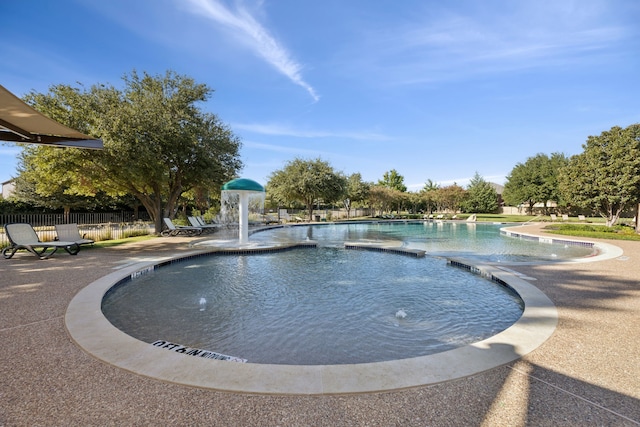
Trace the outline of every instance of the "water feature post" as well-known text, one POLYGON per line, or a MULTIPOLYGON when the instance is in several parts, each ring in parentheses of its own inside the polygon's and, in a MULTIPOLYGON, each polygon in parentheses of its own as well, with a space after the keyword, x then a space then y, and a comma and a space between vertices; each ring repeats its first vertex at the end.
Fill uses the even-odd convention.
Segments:
POLYGON ((264 187, 255 181, 244 178, 238 178, 228 182, 222 186, 222 193, 227 192, 233 194, 238 194, 239 198, 239 203, 238 210, 239 216, 238 220, 239 230, 239 244, 245 244, 248 242, 248 232, 249 226, 248 222, 249 214, 249 196, 258 194, 264 196, 265 191, 264 187))
POLYGON ((247 192, 241 192, 239 196, 239 243, 243 244, 248 242, 248 227, 249 201, 249 196, 247 192))

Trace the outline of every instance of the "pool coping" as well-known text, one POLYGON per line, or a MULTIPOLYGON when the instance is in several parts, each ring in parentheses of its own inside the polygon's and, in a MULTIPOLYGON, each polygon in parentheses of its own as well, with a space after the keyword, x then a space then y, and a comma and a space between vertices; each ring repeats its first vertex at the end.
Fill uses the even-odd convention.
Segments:
POLYGON ((507 285, 520 295, 525 307, 522 316, 511 327, 487 339, 448 351, 426 356, 382 362, 338 365, 285 365, 240 363, 200 358, 169 351, 138 340, 115 328, 101 313, 102 297, 117 283, 145 272, 157 265, 186 258, 211 254, 212 250, 198 250, 171 257, 161 257, 132 265, 98 279, 81 290, 71 301, 65 314, 65 325, 73 341, 86 352, 99 360, 136 374, 178 384, 202 388, 244 393, 300 395, 361 393, 393 390, 438 383, 469 376, 512 362, 537 348, 553 334, 558 321, 558 314, 555 306, 545 294, 513 272, 493 265, 476 263, 461 258, 451 259, 456 264, 499 283, 507 285))

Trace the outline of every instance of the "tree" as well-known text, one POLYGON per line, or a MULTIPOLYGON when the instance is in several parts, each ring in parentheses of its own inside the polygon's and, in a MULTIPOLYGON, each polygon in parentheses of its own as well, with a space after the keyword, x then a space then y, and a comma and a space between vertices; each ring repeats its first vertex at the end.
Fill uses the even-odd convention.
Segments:
POLYGON ((438 184, 434 182, 429 178, 419 193, 420 199, 426 206, 425 212, 432 213, 436 207, 437 201, 437 193, 440 188, 438 184))
POLYGON ((113 195, 131 194, 139 200, 154 220, 156 233, 162 231, 162 217, 174 217, 179 196, 193 188, 218 188, 227 180, 233 178, 242 165, 239 159, 240 140, 215 115, 201 111, 196 104, 207 100, 212 92, 205 84, 198 84, 192 79, 169 71, 163 76, 138 75, 134 70, 129 76, 124 76, 124 89, 120 90, 110 85, 94 85, 89 90, 62 85, 52 86, 48 94, 31 93, 24 99, 37 109, 55 120, 86 133, 104 140, 104 150, 63 149, 60 158, 51 163, 49 172, 40 176, 43 181, 50 181, 64 175, 69 177, 66 194, 94 195, 101 190, 113 195))
POLYGON ((23 148, 19 156, 18 176, 15 180, 15 191, 13 196, 15 200, 38 207, 54 210, 62 209, 66 218, 72 209, 81 208, 87 210, 93 210, 121 204, 115 198, 109 197, 102 191, 90 196, 78 194, 67 190, 73 185, 73 174, 65 174, 55 165, 64 162, 64 150, 32 145, 23 148))
POLYGON ((448 210, 448 211, 457 212, 461 208, 466 196, 467 191, 455 183, 452 185, 440 188, 436 191, 435 200, 437 204, 437 210, 441 212, 448 210))
POLYGON ((372 185, 369 192, 369 198, 368 198, 370 207, 374 209, 383 213, 387 211, 391 211, 393 206, 397 201, 397 196, 398 191, 385 186, 379 185, 372 185))
POLYGON ((370 185, 363 181, 360 173, 354 173, 347 178, 346 183, 345 199, 343 200, 347 213, 347 220, 350 216, 351 204, 361 202, 367 199, 370 191, 370 185))
POLYGON ((583 153, 571 157, 566 167, 562 169, 560 177, 560 187, 565 198, 573 204, 583 207, 588 207, 599 213, 607 221, 607 225, 611 226, 615 224, 624 210, 640 200, 640 124, 635 124, 625 128, 615 126, 597 136, 589 136, 583 147, 583 153))
POLYGON ((560 170, 568 161, 563 153, 554 153, 550 156, 540 153, 535 156, 528 158, 524 164, 518 163, 513 169, 507 179, 504 190, 503 197, 506 203, 513 206, 517 206, 525 203, 528 205, 529 213, 533 215, 533 208, 536 203, 543 203, 545 213, 548 213, 548 202, 552 200, 558 204, 562 204, 558 183, 558 175, 560 170))
POLYGON ((314 160, 305 160, 297 158, 286 164, 282 170, 278 170, 272 173, 267 184, 267 193, 269 197, 283 204, 287 204, 293 201, 299 201, 305 205, 309 213, 309 220, 311 220, 314 202, 321 199, 326 203, 330 203, 340 200, 344 195, 346 184, 346 180, 343 175, 335 172, 328 162, 323 161, 319 158, 314 160))
POLYGON ((498 195, 494 187, 490 183, 486 181, 476 172, 467 188, 467 196, 462 206, 465 211, 475 213, 494 213, 498 208, 498 195))
POLYGON ((398 173, 395 169, 393 169, 384 173, 382 180, 378 181, 377 185, 382 186, 402 192, 406 192, 407 188, 404 184, 404 177, 398 173))

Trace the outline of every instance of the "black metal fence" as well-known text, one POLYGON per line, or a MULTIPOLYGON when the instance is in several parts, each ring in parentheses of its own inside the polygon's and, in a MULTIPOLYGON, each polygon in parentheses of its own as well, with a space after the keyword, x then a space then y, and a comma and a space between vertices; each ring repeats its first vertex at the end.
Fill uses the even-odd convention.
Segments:
MULTIPOLYGON (((53 241, 56 237, 54 224, 68 224, 77 223, 80 231, 85 237, 96 241, 118 239, 139 235, 154 233, 154 226, 145 211, 136 220, 133 212, 121 211, 120 212, 96 213, 44 214, 0 214, 0 226, 11 223, 28 223, 32 225, 42 241, 53 241)), ((0 228, 0 248, 9 244, 3 228, 0 228)))

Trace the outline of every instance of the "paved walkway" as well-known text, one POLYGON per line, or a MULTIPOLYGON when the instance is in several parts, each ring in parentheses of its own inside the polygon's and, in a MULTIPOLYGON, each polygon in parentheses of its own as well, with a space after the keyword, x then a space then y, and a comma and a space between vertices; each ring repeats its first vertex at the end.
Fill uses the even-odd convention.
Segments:
MULTIPOLYGON (((540 347, 516 362, 459 380, 397 391, 354 395, 284 396, 237 394, 186 387, 139 376, 101 362, 84 352, 71 341, 64 324, 65 308, 78 291, 98 278, 134 261, 189 249, 185 238, 163 238, 141 243, 102 249, 85 250, 75 257, 62 253, 44 261, 22 252, 10 260, 0 259, 0 420, 1 426, 93 426, 170 425, 285 426, 585 426, 640 426, 640 242, 607 241, 623 249, 623 256, 600 262, 509 267, 528 277, 553 300, 559 311, 559 324, 553 336, 540 347)), ((534 223, 519 230, 542 234, 534 223)))

